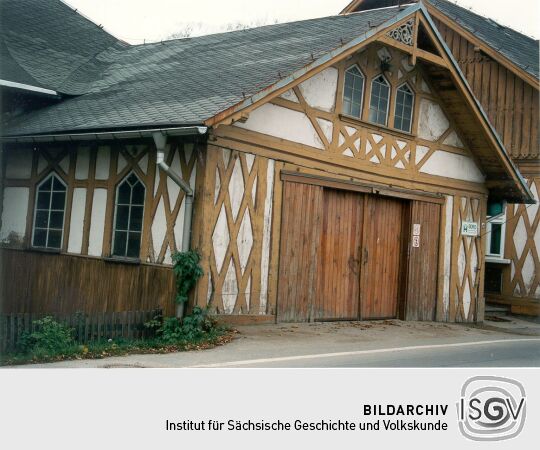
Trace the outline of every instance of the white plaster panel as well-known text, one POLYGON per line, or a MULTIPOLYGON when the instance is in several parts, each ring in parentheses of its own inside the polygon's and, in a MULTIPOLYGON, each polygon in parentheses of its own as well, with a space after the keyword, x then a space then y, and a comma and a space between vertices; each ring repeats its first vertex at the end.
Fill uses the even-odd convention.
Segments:
POLYGON ((264 314, 266 311, 268 296, 269 265, 270 257, 272 217, 274 182, 274 175, 275 161, 269 159, 267 171, 267 187, 264 208, 263 236, 261 262, 261 283, 260 306, 260 313, 264 314))
POLYGON ((438 104, 426 99, 421 99, 420 104, 418 123, 418 137, 431 141, 435 141, 440 138, 449 127, 449 122, 446 116, 438 104))
POLYGON ((332 141, 333 127, 333 123, 330 121, 324 119, 318 118, 317 121, 322 130, 324 135, 329 143, 333 142, 332 141))
POLYGON ((299 85, 300 90, 306 101, 311 107, 327 111, 333 111, 335 105, 338 77, 338 69, 331 67, 322 71, 308 79, 299 85))
POLYGON ((298 97, 292 89, 288 89, 290 90, 285 91, 280 97, 287 100, 297 103, 299 103, 298 97))
POLYGON ((244 181, 241 166, 240 159, 238 158, 235 163, 228 187, 229 194, 233 219, 236 222, 241 204, 243 199, 244 193, 244 181))
POLYGON ((275 105, 271 104, 264 104, 251 113, 248 120, 244 123, 236 122, 234 126, 299 143, 320 149, 324 147, 315 129, 308 118, 305 114, 275 105))
POLYGON ((80 147, 77 152, 76 164, 75 177, 77 179, 87 179, 89 174, 89 169, 90 151, 89 147, 80 147))
POLYGON ((31 176, 33 153, 33 149, 21 149, 19 150, 14 150, 6 151, 6 165, 5 174, 6 178, 15 179, 29 179, 31 176))
POLYGON ((3 195, 2 226, 0 232, 0 241, 6 243, 20 243, 24 238, 26 230, 26 223, 28 211, 29 192, 29 188, 25 187, 5 187, 3 195))
POLYGON ((464 317, 466 318, 468 317, 471 303, 471 298, 472 298, 470 289, 471 289, 469 282, 469 281, 468 277, 465 282, 464 292, 463 295, 463 299, 464 317))
POLYGON ((525 225, 523 217, 520 217, 514 231, 514 242, 518 258, 521 258, 524 249, 526 244, 527 238, 527 234, 525 225))
POLYGON ((107 200, 107 189, 94 189, 91 218, 88 254, 94 256, 101 256, 102 254, 103 239, 105 222, 105 215, 107 200))
POLYGON ((71 211, 69 236, 68 243, 68 252, 80 254, 82 249, 85 210, 86 204, 86 188, 75 188, 73 192, 72 207, 71 211))
POLYGON ((151 230, 152 237, 153 243, 154 254, 157 259, 161 249, 166 236, 167 228, 167 224, 163 197, 161 197, 152 223, 151 230))
POLYGON ((241 270, 243 274, 247 266, 253 243, 253 233, 252 229, 250 216, 249 212, 249 208, 246 208, 244 214, 238 233, 237 240, 237 244, 241 270))
POLYGON ((239 290, 232 258, 229 265, 225 278, 223 285, 222 292, 224 311, 225 314, 230 314, 233 312, 236 302, 239 290))
POLYGON ((443 144, 459 148, 464 148, 464 147, 463 143, 455 131, 453 131, 444 139, 443 144))
POLYGON ((216 265, 218 272, 222 272, 221 271, 224 261, 225 255, 229 246, 230 238, 225 209, 224 205, 222 205, 214 230, 212 237, 214 254, 215 258, 216 265))
POLYGON ((97 152, 96 164, 95 173, 95 178, 98 180, 105 180, 109 178, 110 160, 110 148, 106 146, 104 147, 100 147, 97 152))
POLYGON ((466 156, 452 153, 440 150, 436 150, 429 158, 425 164, 421 167, 420 171, 424 173, 478 183, 483 183, 486 179, 475 163, 473 159, 466 156))
POLYGON ((62 170, 67 174, 69 173, 70 155, 69 157, 69 154, 66 156, 60 161, 59 165, 62 170))
POLYGON ((530 250, 529 250, 525 259, 522 270, 522 275, 527 294, 530 292, 536 277, 535 263, 530 250))

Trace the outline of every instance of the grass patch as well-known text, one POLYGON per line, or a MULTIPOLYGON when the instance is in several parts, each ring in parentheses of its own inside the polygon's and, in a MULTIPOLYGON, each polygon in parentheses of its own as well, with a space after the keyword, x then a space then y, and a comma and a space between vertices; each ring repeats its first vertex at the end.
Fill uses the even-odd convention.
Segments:
POLYGON ((60 323, 49 317, 33 322, 35 331, 22 335, 16 351, 0 355, 0 365, 4 366, 21 364, 51 362, 67 360, 98 359, 114 356, 122 356, 132 354, 157 354, 208 349, 231 342, 235 331, 222 326, 218 326, 215 320, 209 317, 205 311, 199 308, 194 308, 192 314, 181 321, 175 318, 166 318, 158 317, 144 325, 152 331, 155 337, 143 340, 111 339, 79 344, 73 338, 74 330, 60 323))
POLYGON ((93 342, 83 345, 74 344, 55 351, 42 350, 32 351, 25 353, 16 352, 0 355, 0 365, 4 366, 24 364, 55 362, 69 360, 100 359, 115 356, 123 356, 133 354, 161 354, 208 349, 228 343, 234 338, 235 330, 221 329, 209 333, 204 336, 190 341, 185 340, 174 343, 163 343, 160 339, 140 340, 129 341, 125 340, 120 340, 112 342, 105 341, 101 342, 93 342))

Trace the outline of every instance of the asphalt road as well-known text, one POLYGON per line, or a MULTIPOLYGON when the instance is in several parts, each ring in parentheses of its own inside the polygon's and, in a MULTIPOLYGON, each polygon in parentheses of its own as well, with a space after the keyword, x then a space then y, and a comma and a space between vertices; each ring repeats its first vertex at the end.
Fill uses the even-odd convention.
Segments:
POLYGON ((487 367, 540 367, 540 340, 520 341, 512 341, 485 344, 417 349, 399 349, 375 353, 355 353, 333 356, 329 354, 314 355, 308 358, 304 356, 298 359, 290 358, 284 361, 278 358, 262 360, 258 362, 239 361, 236 365, 232 362, 225 364, 216 365, 212 367, 247 367, 294 368, 301 367, 305 368, 364 367, 487 367))

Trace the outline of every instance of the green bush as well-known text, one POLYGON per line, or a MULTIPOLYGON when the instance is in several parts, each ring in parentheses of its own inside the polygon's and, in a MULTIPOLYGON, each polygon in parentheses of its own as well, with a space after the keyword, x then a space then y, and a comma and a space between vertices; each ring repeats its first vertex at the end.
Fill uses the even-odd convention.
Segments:
POLYGON ((173 265, 173 270, 176 277, 176 285, 177 289, 176 302, 179 303, 187 302, 189 293, 199 279, 204 273, 199 263, 200 261, 200 256, 196 250, 192 250, 185 252, 177 252, 172 255, 173 265))
POLYGON ((49 316, 42 319, 33 321, 34 332, 26 332, 22 334, 19 343, 19 351, 26 353, 33 353, 37 354, 50 353, 59 353, 72 347, 75 343, 73 336, 74 330, 54 320, 52 317, 49 316))
MULTIPOLYGON (((218 331, 217 324, 215 320, 209 317, 207 311, 199 307, 194 307, 192 313, 182 319, 171 317, 163 319, 161 326, 157 328, 156 332, 159 339, 164 343, 171 344, 187 341, 195 341, 201 339, 206 335, 213 332, 218 331)), ((152 327, 156 326, 153 320, 152 323, 147 323, 147 326, 152 327)))

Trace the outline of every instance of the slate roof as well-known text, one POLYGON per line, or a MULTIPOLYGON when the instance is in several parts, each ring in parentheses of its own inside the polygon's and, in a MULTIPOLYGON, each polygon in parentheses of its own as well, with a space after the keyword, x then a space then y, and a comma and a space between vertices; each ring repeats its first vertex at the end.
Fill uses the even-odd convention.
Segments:
MULTIPOLYGON (((93 40, 91 45, 81 36, 84 32, 68 27, 68 33, 58 38, 54 50, 47 50, 41 63, 25 61, 25 69, 40 82, 54 87, 62 93, 76 96, 49 107, 29 113, 4 126, 4 135, 40 134, 73 131, 142 127, 190 125, 199 124, 289 75, 320 57, 380 25, 393 19, 402 11, 398 7, 381 10, 273 25, 253 29, 129 47, 110 36, 98 36, 90 30, 93 24, 87 24, 89 39, 93 40), (79 51, 75 51, 81 39, 85 46, 79 51), (54 66, 58 60, 58 68, 51 67, 51 58, 54 66)), ((25 35, 18 35, 20 51, 26 43, 32 52, 40 46, 35 42, 43 31, 41 17, 26 17, 23 26, 13 26, 25 35)), ((17 4, 30 1, 10 0, 6 3, 17 4)), ((9 44, 14 46, 15 36, 9 35, 9 44)), ((62 15, 73 15, 71 10, 62 15)))
MULTIPOLYGON (((539 78, 539 41, 518 32, 510 28, 501 25, 493 20, 477 14, 467 9, 446 0, 427 0, 436 8, 445 15, 484 42, 491 48, 500 53, 519 67, 534 77, 539 78)), ((517 4, 513 7, 520 7, 517 4)))
POLYGON ((0 78, 4 80, 32 85, 54 90, 62 90, 62 87, 78 67, 92 61, 95 56, 108 48, 127 48, 128 44, 121 42, 59 0, 0 0, 0 26, 2 42, 0 48, 0 78))

